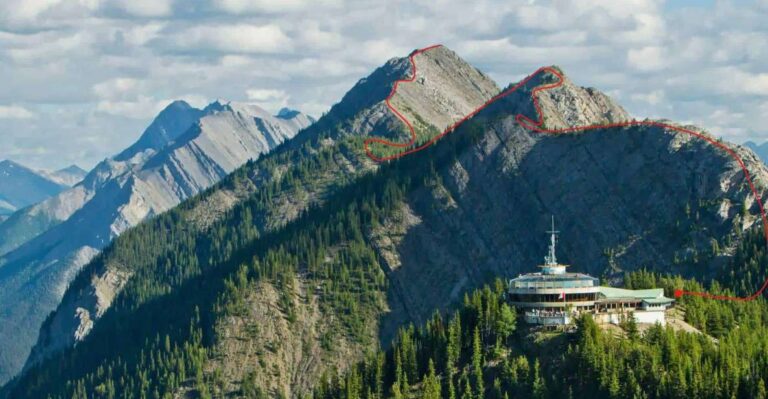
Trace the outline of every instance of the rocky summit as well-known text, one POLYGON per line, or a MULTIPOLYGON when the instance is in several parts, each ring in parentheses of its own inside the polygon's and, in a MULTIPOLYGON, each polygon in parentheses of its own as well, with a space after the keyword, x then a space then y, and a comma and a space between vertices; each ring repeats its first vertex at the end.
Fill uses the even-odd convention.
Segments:
MULTIPOLYGON (((699 297, 685 304, 688 320, 713 336, 680 336, 658 327, 645 343, 633 329, 605 338, 586 320, 579 335, 550 338, 561 349, 534 353, 533 344, 508 346, 515 318, 503 302, 503 285, 482 289, 484 285, 531 270, 545 252, 543 235, 553 214, 561 228, 558 258, 567 260, 573 268, 616 284, 632 272, 651 282, 655 272, 697 278, 719 275, 726 264, 752 264, 749 238, 758 224, 759 209, 737 160, 700 138, 656 125, 598 128, 576 133, 541 134, 518 124, 518 115, 541 121, 544 128, 552 130, 632 121, 633 117, 603 92, 575 84, 562 70, 563 85, 539 92, 540 116, 532 99, 534 89, 559 80, 550 72, 538 73, 510 95, 502 97, 427 149, 391 162, 375 163, 366 155, 362 144, 371 137, 408 141, 409 133, 384 102, 396 81, 411 77, 411 62, 405 57, 390 60, 361 80, 322 118, 267 154, 235 170, 210 189, 125 232, 74 276, 56 309, 45 321, 23 374, 6 388, 12 397, 70 397, 89 392, 134 394, 156 392, 159 397, 245 396, 254 397, 363 397, 363 386, 373 385, 367 394, 434 398, 421 393, 440 386, 440 378, 471 397, 485 397, 506 388, 523 396, 545 397, 544 383, 559 383, 543 375, 567 366, 573 373, 604 372, 594 361, 607 349, 665 341, 662 355, 675 359, 695 342, 712 354, 718 327, 738 316, 718 306, 718 322, 708 323, 699 297), (513 381, 512 389, 482 375, 513 381), (458 310, 450 326, 441 317, 458 310)), ((443 46, 415 56, 419 71, 411 83, 402 83, 390 102, 415 125, 418 141, 427 140, 501 92, 493 81, 443 46)), ((251 120, 255 111, 244 105, 212 104, 207 115, 179 137, 191 145, 170 145, 139 163, 153 178, 138 172, 114 183, 114 193, 134 193, 172 178, 168 192, 190 191, 217 169, 206 160, 182 168, 173 166, 205 149, 212 159, 238 151, 237 146, 205 134, 206 127, 220 132, 251 120)), ((761 198, 765 198, 768 169, 750 149, 725 143, 745 162, 761 198)), ((112 194, 128 197, 139 217, 125 214, 120 221, 134 221, 154 214, 138 204, 154 203, 151 195, 112 194)), ((686 373, 668 372, 666 362, 646 360, 650 368, 683 379, 686 373)), ((611 375, 601 375, 610 397, 622 397, 611 375)), ((10 270, 43 270, 10 264, 10 270)), ((631 356, 645 356, 649 349, 633 351, 631 356)), ((118 231, 131 222, 109 225, 118 231)), ((710 138, 704 129, 686 127, 710 138)), ((403 151, 382 146, 373 151, 403 151)))
MULTIPOLYGON (((216 102, 200 111, 183 102, 174 102, 161 112, 135 144, 114 157, 101 162, 77 185, 14 215, 0 225, 0 248, 5 248, 0 257, 0 307, 6 309, 0 317, 0 382, 5 380, 20 370, 26 355, 35 341, 35 335, 46 315, 56 308, 70 282, 82 267, 117 236, 146 219, 163 212, 212 185, 244 163, 270 151, 312 123, 311 117, 297 112, 288 117, 271 115, 255 105, 216 102)), ((99 292, 105 292, 100 299, 111 298, 109 291, 122 284, 118 275, 102 281, 99 292)), ((91 316, 82 313, 76 317, 84 320, 91 316)))

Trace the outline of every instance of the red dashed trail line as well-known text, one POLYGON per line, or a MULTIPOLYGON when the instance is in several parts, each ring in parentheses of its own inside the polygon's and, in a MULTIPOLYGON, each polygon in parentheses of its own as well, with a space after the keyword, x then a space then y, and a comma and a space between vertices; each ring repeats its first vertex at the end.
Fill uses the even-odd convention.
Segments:
MULTIPOLYGON (((768 245, 768 222, 762 201, 754 185, 751 177, 742 159, 731 148, 716 140, 695 131, 674 125, 653 121, 638 121, 634 120, 625 122, 572 127, 561 129, 550 129, 543 127, 543 120, 537 93, 559 87, 563 84, 564 80, 560 72, 550 67, 542 67, 515 85, 495 96, 423 144, 412 148, 416 140, 416 132, 411 122, 392 105, 390 101, 397 91, 400 84, 413 82, 417 75, 417 69, 414 57, 435 48, 443 46, 438 44, 413 51, 409 57, 412 71, 410 78, 397 80, 385 102, 389 108, 408 128, 410 132, 410 140, 405 143, 399 143, 380 138, 373 137, 365 140, 364 147, 367 156, 378 162, 386 161, 395 159, 418 152, 428 147, 444 136, 450 133, 463 123, 496 101, 511 94, 525 85, 537 75, 547 72, 557 77, 557 82, 539 86, 533 89, 531 94, 538 120, 535 121, 519 113, 515 118, 520 125, 532 131, 543 134, 556 134, 580 132, 601 129, 635 126, 654 126, 687 134, 703 140, 724 151, 738 163, 744 173, 745 179, 757 202, 761 215, 764 236, 768 245), (403 151, 393 155, 382 157, 377 156, 370 151, 370 143, 377 143, 385 146, 405 149, 403 151)), ((696 296, 710 299, 734 301, 750 301, 759 297, 768 287, 768 278, 760 288, 749 296, 741 297, 718 295, 705 292, 695 292, 679 289, 675 290, 675 297, 687 296, 696 296)))

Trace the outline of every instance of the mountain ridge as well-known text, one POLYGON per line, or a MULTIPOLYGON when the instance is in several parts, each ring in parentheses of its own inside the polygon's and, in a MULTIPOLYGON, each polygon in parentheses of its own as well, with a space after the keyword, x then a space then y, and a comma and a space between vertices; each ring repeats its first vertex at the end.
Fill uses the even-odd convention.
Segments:
MULTIPOLYGON (((536 87, 551 83, 552 76, 542 75, 525 84, 518 93, 502 99, 420 154, 383 164, 373 164, 362 151, 362 138, 371 133, 399 139, 408 134, 391 114, 381 113, 388 85, 369 86, 376 95, 367 98, 363 86, 380 78, 387 84, 407 73, 400 58, 361 80, 327 116, 268 155, 248 163, 205 193, 126 233, 78 275, 59 306, 42 327, 38 359, 32 358, 14 393, 67 396, 79 386, 88 391, 112 384, 130 393, 147 386, 172 395, 238 394, 250 382, 273 396, 306 394, 321 379, 327 363, 343 370, 380 343, 385 346, 403 324, 426 325, 434 311, 449 312, 462 301, 462 295, 494 278, 512 276, 538 263, 544 244, 530 233, 548 228, 542 215, 553 214, 562 219, 560 256, 579 270, 614 281, 630 270, 646 268, 675 273, 708 275, 727 263, 743 232, 755 224, 756 204, 744 182, 740 166, 721 150, 680 133, 654 126, 631 126, 557 135, 542 135, 518 124, 517 115, 536 116, 531 94, 536 87), (82 341, 52 349, 45 339, 72 335, 71 328, 56 336, 56 323, 72 318, 79 306, 95 315, 87 301, 97 301, 100 282, 119 272, 131 274, 99 321, 90 319, 75 326, 93 328, 82 341), (211 211, 207 207, 227 197, 231 203, 211 211), (145 362, 147 352, 161 362, 145 362), (97 375, 98 370, 111 370, 115 375, 97 375)), ((540 95, 544 127, 555 128, 576 122, 605 123, 629 119, 627 113, 599 92, 568 83, 540 95)), ((768 184, 768 170, 749 149, 734 147, 753 174, 762 197, 768 184)), ((443 127, 427 123, 424 134, 443 127)), ((452 56, 447 49, 434 60, 452 56)))
POLYGON ((37 171, 10 160, 2 160, 0 164, 0 214, 7 217, 18 210, 35 204, 59 193, 70 186, 66 181, 58 179, 55 175, 37 171))
MULTIPOLYGON (((356 84, 327 114, 311 127, 260 160, 258 164, 269 165, 247 173, 249 178, 239 177, 238 181, 244 181, 243 188, 226 188, 232 182, 218 185, 216 190, 209 194, 216 201, 200 198, 195 207, 206 207, 211 205, 224 203, 227 210, 239 201, 237 192, 246 190, 251 191, 270 181, 274 184, 285 180, 286 174, 302 173, 320 173, 314 184, 306 189, 292 195, 274 194, 274 210, 266 209, 252 212, 253 218, 264 223, 263 232, 278 227, 300 215, 303 209, 322 200, 330 188, 326 182, 347 180, 352 176, 360 176, 374 169, 376 165, 367 160, 359 149, 358 138, 371 132, 390 131, 397 135, 401 130, 394 117, 384 112, 383 100, 389 90, 391 82, 404 72, 402 59, 393 59, 356 84), (331 162, 327 168, 317 166, 314 162, 331 162), (296 162, 297 155, 305 156, 306 162, 296 162), (364 94, 373 91, 376 95, 364 94)), ((100 312, 93 304, 100 302, 92 295, 97 291, 93 282, 82 280, 83 288, 71 289, 55 313, 46 323, 42 331, 40 341, 30 359, 30 365, 51 351, 45 347, 59 348, 62 343, 58 337, 64 337, 65 345, 72 345, 74 332, 80 327, 70 322, 78 307, 86 308, 92 316, 100 312)), ((475 74, 479 84, 474 90, 479 92, 478 102, 484 101, 498 91, 495 84, 471 66, 459 63, 453 65, 460 70, 475 74)), ((87 273, 102 282, 112 273, 121 270, 117 261, 111 266, 108 261, 87 273)), ((446 61, 457 58, 456 54, 447 50, 441 55, 446 61)), ((194 218, 193 226, 198 225, 197 211, 192 210, 190 217, 194 218)), ((209 220, 199 225, 206 229, 213 222, 209 220)), ((287 190, 278 185, 274 192, 279 193, 287 190)), ((464 106, 457 114, 467 112, 469 107, 464 106)))
MULTIPOLYGON (((14 359, 2 359, 2 375, 6 378, 24 364, 19 351, 29 350, 34 343, 33 331, 37 330, 47 314, 54 309, 77 271, 113 239, 129 228, 174 206, 181 201, 202 191, 248 160, 268 151, 310 124, 310 120, 301 113, 289 119, 275 118, 257 106, 228 104, 221 107, 207 107, 205 111, 195 109, 182 102, 175 102, 168 106, 145 131, 135 145, 96 166, 82 182, 58 196, 28 210, 28 214, 48 206, 47 212, 61 215, 60 221, 43 226, 37 236, 0 256, 0 304, 7 309, 0 327, 0 347, 14 359), (22 335, 23 339, 10 340, 14 335, 22 335), (37 301, 28 301, 32 292, 37 301)), ((25 223, 25 215, 14 215, 0 226, 0 231, 10 222, 25 223)))

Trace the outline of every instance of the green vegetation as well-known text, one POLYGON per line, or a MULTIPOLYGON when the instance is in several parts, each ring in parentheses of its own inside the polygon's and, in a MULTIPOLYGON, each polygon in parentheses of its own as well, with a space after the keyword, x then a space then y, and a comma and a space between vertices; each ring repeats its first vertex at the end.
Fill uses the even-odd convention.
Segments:
MULTIPOLYGON (((342 376, 328 376, 314 393, 314 398, 513 398, 518 397, 541 398, 583 397, 596 398, 765 398, 768 378, 768 328, 765 322, 768 308, 764 300, 748 303, 722 302, 686 297, 677 305, 687 310, 694 325, 718 337, 717 341, 707 335, 674 331, 671 327, 654 326, 640 334, 635 323, 624 323, 625 334, 621 337, 603 330, 587 315, 578 320, 575 334, 542 334, 542 338, 533 343, 525 328, 515 335, 515 317, 506 315, 509 309, 504 301, 503 283, 497 282, 493 288, 487 287, 466 297, 463 307, 446 321, 438 313, 424 327, 417 330, 412 326, 401 330, 391 350, 372 355, 342 376)), ((702 289, 701 285, 693 281, 645 272, 627 274, 628 285, 641 288, 658 284, 670 288, 682 285, 689 289, 702 289)))
MULTIPOLYGON (((764 300, 746 303, 718 302, 687 296, 679 302, 687 321, 707 335, 673 331, 669 328, 654 327, 644 331, 628 320, 620 337, 602 330, 588 317, 581 319, 576 334, 535 334, 518 324, 516 314, 505 302, 502 282, 466 295, 462 307, 449 315, 436 313, 425 325, 401 327, 393 346, 381 352, 371 334, 386 309, 387 280, 370 237, 371 231, 397 214, 410 193, 440 185, 437 170, 443 170, 485 134, 479 123, 470 122, 418 156, 384 164, 374 173, 366 173, 360 137, 351 137, 341 122, 326 117, 311 130, 256 162, 249 162, 210 191, 123 234, 76 278, 68 295, 89 289, 90 276, 107 265, 125 270, 133 276, 86 340, 30 369, 10 387, 12 398, 165 398, 280 397, 259 385, 260 373, 253 365, 245 365, 233 391, 216 358, 217 328, 227 317, 248 314, 248 296, 260 283, 269 283, 278 291, 277 312, 293 326, 300 314, 292 297, 297 279, 313 288, 327 329, 317 339, 325 350, 332 351, 341 337, 370 350, 346 361, 354 365, 345 372, 328 371, 311 394, 317 398, 558 398, 562 397, 631 398, 763 398, 768 377, 768 307, 764 300), (210 224, 196 223, 193 211, 215 191, 223 189, 245 198, 210 224), (285 218, 286 208, 298 216, 285 218)), ((631 288, 664 287, 670 297, 674 288, 731 293, 747 293, 765 277, 766 255, 759 237, 751 231, 720 278, 708 284, 645 271, 627 274, 624 282, 631 288)), ((245 339, 260 336, 260 324, 244 326, 245 339)), ((259 358, 259 370, 281 371, 259 358)), ((707 251, 717 256, 722 250, 716 240, 707 251)), ((266 350, 275 352, 280 343, 269 342, 266 350)), ((698 211, 689 211, 688 219, 698 220, 698 211)), ((420 139, 435 132, 419 132, 420 139)))
MULTIPOLYGON (((205 367, 216 340, 215 325, 225 314, 241 312, 243 294, 257 281, 269 281, 284 290, 294 275, 300 275, 321 288, 321 311, 337 320, 331 331, 366 345, 364 328, 374 324, 384 305, 381 297, 386 287, 385 278, 365 233, 399 209, 406 193, 430 180, 422 173, 452 160, 452 155, 482 134, 479 128, 468 133, 446 141, 447 152, 438 152, 431 148, 432 156, 408 159, 383 166, 377 173, 364 175, 351 184, 339 178, 322 205, 305 211, 296 221, 269 231, 276 202, 297 195, 338 167, 334 154, 343 153, 346 140, 340 140, 339 148, 323 149, 320 144, 324 136, 294 146, 239 169, 216 187, 235 191, 247 189, 251 194, 209 227, 197 230, 189 221, 189 215, 196 204, 205 199, 205 194, 143 224, 121 236, 77 277, 70 292, 88 288, 90 275, 105 264, 119 265, 134 275, 85 341, 29 370, 19 381, 14 382, 11 398, 86 398, 103 389, 105 397, 171 397, 177 391, 192 390, 204 397, 222 395, 221 376, 205 367), (280 165, 291 165, 278 180, 260 181, 262 176, 275 174, 280 165)), ((323 337, 331 343, 334 337, 323 337)))

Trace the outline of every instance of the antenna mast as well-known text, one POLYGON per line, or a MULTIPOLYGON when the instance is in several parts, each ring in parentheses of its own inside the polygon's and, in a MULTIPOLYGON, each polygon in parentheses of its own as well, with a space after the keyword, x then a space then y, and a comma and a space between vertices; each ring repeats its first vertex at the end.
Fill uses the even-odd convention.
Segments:
POLYGON ((552 214, 551 225, 551 230, 547 232, 551 234, 551 238, 549 248, 549 252, 545 259, 545 264, 549 266, 553 266, 557 265, 556 253, 555 249, 556 245, 556 235, 560 232, 555 230, 554 220, 554 216, 552 214))

